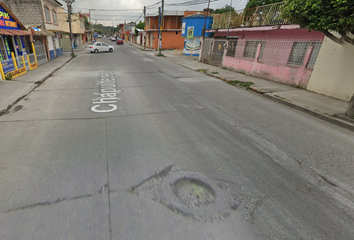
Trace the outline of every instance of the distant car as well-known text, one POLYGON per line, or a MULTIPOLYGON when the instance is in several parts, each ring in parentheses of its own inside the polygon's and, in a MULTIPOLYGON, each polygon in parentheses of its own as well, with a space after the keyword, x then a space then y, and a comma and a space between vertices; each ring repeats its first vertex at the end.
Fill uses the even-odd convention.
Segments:
POLYGON ((114 37, 111 37, 111 41, 116 41, 116 37, 112 36, 114 37))
POLYGON ((116 44, 119 45, 123 45, 124 44, 123 39, 119 38, 117 38, 116 44))
POLYGON ((88 47, 88 51, 92 52, 90 53, 107 52, 112 52, 114 51, 114 47, 105 43, 101 42, 97 42, 92 45, 89 45, 88 47))
POLYGON ((98 35, 98 38, 102 38, 102 35, 98 35))

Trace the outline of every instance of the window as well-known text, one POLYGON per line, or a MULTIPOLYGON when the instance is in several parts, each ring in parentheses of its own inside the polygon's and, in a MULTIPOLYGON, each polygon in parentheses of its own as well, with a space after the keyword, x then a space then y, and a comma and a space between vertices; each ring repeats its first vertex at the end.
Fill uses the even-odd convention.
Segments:
POLYGON ((52 11, 53 23, 56 24, 58 24, 57 18, 57 14, 53 9, 52 11))
POLYGON ((17 44, 19 51, 20 52, 24 51, 23 50, 22 46, 22 42, 20 36, 15 36, 17 44))
POLYGON ((246 41, 246 45, 244 51, 243 57, 247 58, 251 58, 254 59, 256 55, 257 49, 258 44, 262 43, 262 41, 246 41))
POLYGON ((28 36, 24 36, 23 40, 24 40, 26 50, 28 54, 32 54, 33 52, 32 46, 31 44, 30 37, 28 36))
POLYGON ((94 45, 98 46, 101 46, 101 43, 97 43, 94 45))
POLYGON ((102 46, 109 46, 107 44, 103 43, 102 42, 102 46))
POLYGON ((51 22, 50 11, 48 7, 46 6, 44 6, 45 16, 46 22, 52 23, 51 22))
POLYGON ((309 46, 313 46, 314 48, 308 64, 308 67, 313 67, 315 63, 320 49, 322 44, 323 43, 319 41, 316 41, 312 42, 294 42, 288 61, 288 64, 301 66, 303 64, 306 53, 309 46))
POLYGON ((0 60, 2 61, 7 60, 7 55, 5 46, 4 41, 1 35, 0 38, 0 60))
POLYGON ((239 39, 229 39, 228 42, 228 46, 227 53, 226 55, 230 57, 235 57, 236 48, 238 40, 239 39))

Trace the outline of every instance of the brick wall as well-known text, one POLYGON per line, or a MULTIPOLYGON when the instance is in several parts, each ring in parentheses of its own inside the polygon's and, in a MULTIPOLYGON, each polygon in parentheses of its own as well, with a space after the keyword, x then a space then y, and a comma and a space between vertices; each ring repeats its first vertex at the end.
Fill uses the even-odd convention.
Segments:
POLYGON ((33 26, 38 26, 42 28, 44 28, 45 27, 41 0, 2 0, 4 3, 14 14, 21 22, 23 25, 28 26, 28 25, 33 26))

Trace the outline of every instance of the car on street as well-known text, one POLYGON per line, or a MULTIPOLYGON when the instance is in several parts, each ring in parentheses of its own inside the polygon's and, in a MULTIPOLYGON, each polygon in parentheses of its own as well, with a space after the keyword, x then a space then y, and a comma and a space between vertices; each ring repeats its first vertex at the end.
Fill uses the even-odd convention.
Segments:
POLYGON ((111 37, 111 41, 116 41, 116 37, 112 36, 114 37, 111 37))
POLYGON ((123 45, 124 44, 123 39, 119 38, 117 38, 116 44, 119 45, 123 45))
POLYGON ((105 43, 101 42, 97 42, 92 45, 89 45, 88 47, 88 51, 92 52, 90 53, 107 52, 112 52, 114 51, 114 47, 105 43))

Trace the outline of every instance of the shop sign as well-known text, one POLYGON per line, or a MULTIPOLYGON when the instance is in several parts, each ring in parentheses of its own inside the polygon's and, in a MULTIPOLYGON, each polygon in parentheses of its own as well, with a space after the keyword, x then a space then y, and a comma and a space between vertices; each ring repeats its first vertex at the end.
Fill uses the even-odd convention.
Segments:
POLYGON ((37 67, 38 67, 38 63, 37 62, 30 65, 31 69, 33 69, 37 67))
POLYGON ((10 15, 1 5, 0 7, 0 29, 11 30, 21 30, 20 26, 19 25, 10 15))
POLYGON ((7 74, 11 74, 12 76, 12 78, 14 78, 23 74, 27 72, 26 67, 21 67, 23 68, 20 68, 11 72, 7 73, 7 74))

